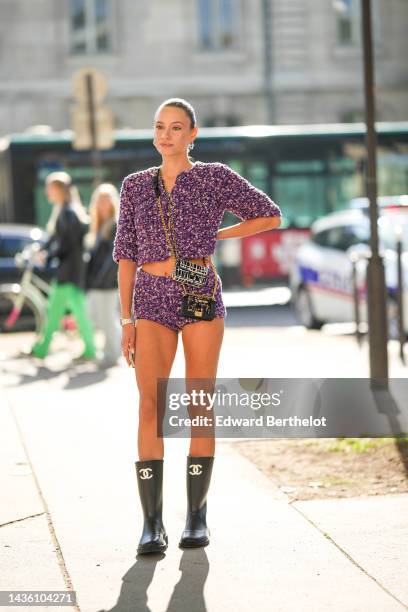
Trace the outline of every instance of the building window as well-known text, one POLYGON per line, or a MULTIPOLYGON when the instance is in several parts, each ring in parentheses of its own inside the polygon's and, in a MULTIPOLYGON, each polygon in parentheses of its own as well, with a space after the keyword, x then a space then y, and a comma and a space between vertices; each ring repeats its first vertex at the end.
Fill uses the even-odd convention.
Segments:
POLYGON ((199 35, 199 48, 206 50, 215 50, 232 48, 237 46, 238 40, 237 27, 238 17, 237 13, 239 4, 238 0, 197 0, 198 31, 199 35))
POLYGON ((111 0, 69 0, 70 6, 71 48, 72 54, 88 54, 105 53, 111 51, 111 0))
POLYGON ((344 111, 340 113, 340 122, 345 123, 364 122, 365 120, 365 113, 364 109, 353 109, 355 110, 350 110, 344 111))
MULTIPOLYGON (((361 0, 332 0, 332 5, 336 20, 336 28, 337 42, 338 46, 357 46, 361 44, 361 0)), ((371 7, 372 26, 373 40, 373 45, 378 50, 380 46, 380 38, 381 34, 380 25, 380 5, 379 0, 371 0, 371 7)))
POLYGON ((241 123, 238 116, 230 114, 226 115, 222 115, 218 114, 219 115, 212 115, 207 117, 202 123, 203 127, 233 127, 241 125, 241 123))
POLYGON ((333 8, 335 12, 336 20, 336 29, 337 43, 341 46, 346 46, 351 45, 357 42, 356 37, 359 33, 360 20, 359 9, 359 0, 333 0, 333 8))
POLYGON ((342 45, 347 45, 352 43, 352 33, 353 35, 352 26, 352 21, 349 15, 345 16, 339 16, 337 23, 337 36, 338 42, 342 45))

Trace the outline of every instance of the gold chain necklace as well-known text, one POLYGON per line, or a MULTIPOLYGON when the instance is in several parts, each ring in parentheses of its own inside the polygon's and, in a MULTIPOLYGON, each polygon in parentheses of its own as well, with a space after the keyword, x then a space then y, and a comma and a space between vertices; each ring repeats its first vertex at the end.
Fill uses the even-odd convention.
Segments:
MULTIPOLYGON (((169 197, 170 203, 168 207, 169 215, 169 226, 168 228, 164 218, 160 195, 157 195, 156 199, 160 215, 163 228, 165 233, 166 241, 169 247, 171 254, 177 259, 179 259, 175 236, 174 221, 172 211, 173 205, 173 201, 170 193, 166 191, 166 193, 169 197), (170 237, 170 227, 173 234, 173 243, 170 237)), ((214 273, 215 279, 214 289, 211 295, 199 294, 191 291, 187 291, 183 283, 182 284, 184 295, 193 295, 197 297, 204 297, 212 299, 215 299, 215 295, 218 287, 218 276, 214 265, 210 257, 210 265, 214 273)), ((159 176, 161 176, 161 170, 159 170, 159 176)))

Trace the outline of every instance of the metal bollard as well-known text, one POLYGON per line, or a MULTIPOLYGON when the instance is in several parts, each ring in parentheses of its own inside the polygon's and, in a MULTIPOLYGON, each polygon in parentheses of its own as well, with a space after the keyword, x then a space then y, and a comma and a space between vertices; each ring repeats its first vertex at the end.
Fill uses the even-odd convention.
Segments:
POLYGON ((360 328, 360 323, 359 300, 359 295, 357 279, 357 265, 358 257, 354 252, 350 257, 352 268, 352 281, 353 295, 354 311, 354 315, 356 327, 356 339, 359 346, 361 346, 362 340, 362 334, 360 328))
POLYGON ((402 231, 399 225, 396 229, 396 242, 397 264, 397 297, 398 319, 399 345, 399 356, 404 366, 405 364, 404 346, 406 340, 405 336, 404 315, 404 302, 403 304, 404 294, 403 272, 402 265, 402 231))

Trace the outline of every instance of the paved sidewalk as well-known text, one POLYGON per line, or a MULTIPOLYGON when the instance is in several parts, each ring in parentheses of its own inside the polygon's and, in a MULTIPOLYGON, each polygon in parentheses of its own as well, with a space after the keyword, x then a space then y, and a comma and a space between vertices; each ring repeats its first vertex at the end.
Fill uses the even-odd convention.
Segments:
MULTIPOLYGON (((208 519, 213 540, 205 549, 182 551, 177 546, 185 519, 185 465, 188 440, 165 440, 164 520, 169 534, 169 548, 165 556, 135 558, 142 524, 134 466, 137 394, 132 370, 122 367, 96 373, 91 366, 64 369, 61 356, 54 357, 39 370, 27 360, 11 360, 1 363, 2 387, 0 409, 0 477, 4 494, 0 508, 0 590, 76 590, 80 612, 143 612, 294 611, 389 612, 408 609, 408 495, 288 503, 286 497, 227 441, 219 441, 208 503, 208 519)), ((219 376, 231 376, 229 359, 243 337, 233 330, 227 330, 226 347, 219 376)), ((173 375, 181 375, 182 355, 178 352, 173 375)), ((279 335, 269 336, 279 345, 279 335)), ((354 350, 344 345, 340 353, 354 350)), ((265 342, 265 330, 258 331, 265 342)))

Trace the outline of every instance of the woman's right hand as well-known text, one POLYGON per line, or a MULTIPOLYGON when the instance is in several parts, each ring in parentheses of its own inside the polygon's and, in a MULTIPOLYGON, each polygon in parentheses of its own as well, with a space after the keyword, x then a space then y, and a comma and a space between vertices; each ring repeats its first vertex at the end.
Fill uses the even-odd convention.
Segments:
POLYGON ((123 325, 122 330, 122 342, 121 340, 122 353, 126 360, 128 366, 134 367, 131 362, 129 352, 133 352, 133 359, 135 355, 136 332, 136 328, 134 323, 131 323, 123 325))

